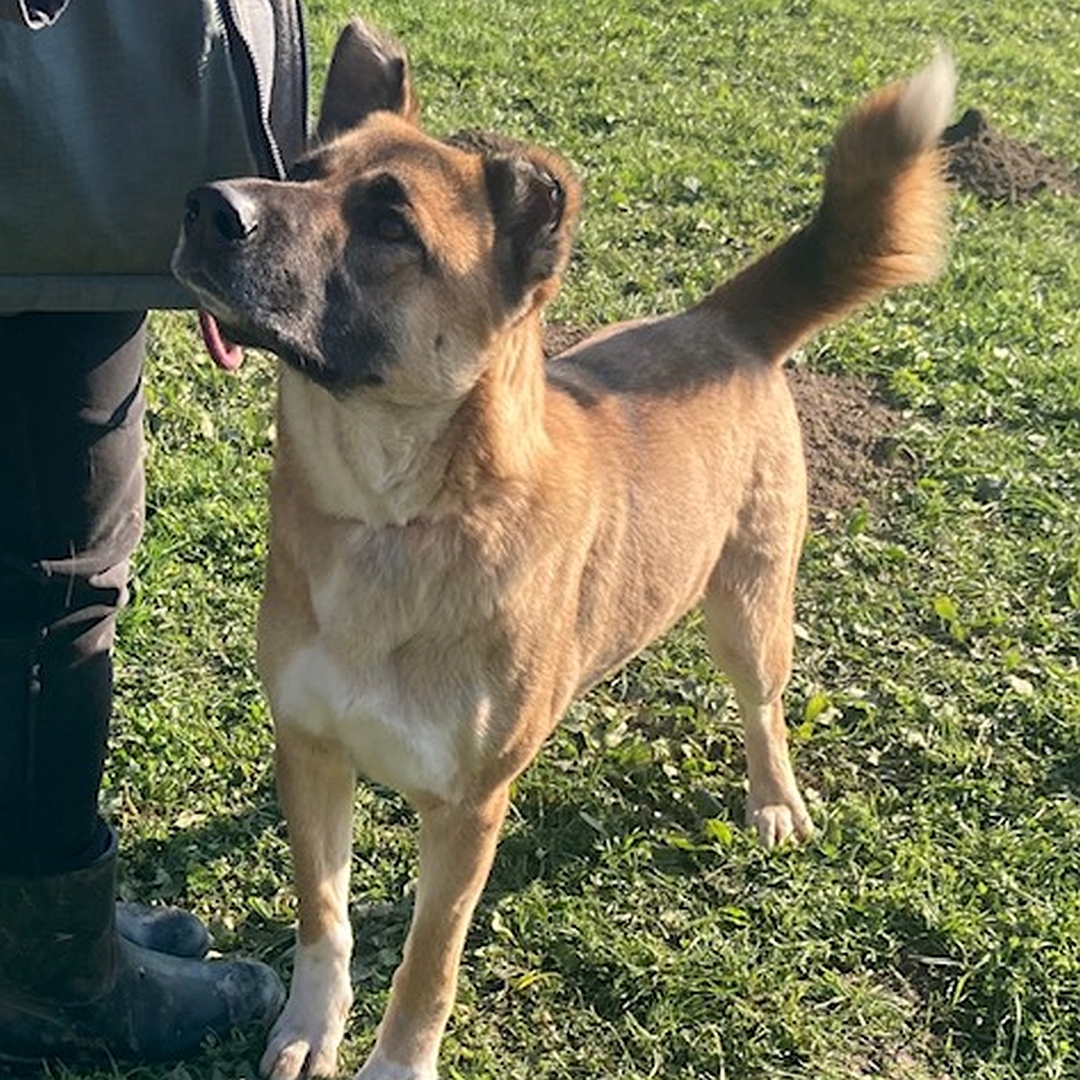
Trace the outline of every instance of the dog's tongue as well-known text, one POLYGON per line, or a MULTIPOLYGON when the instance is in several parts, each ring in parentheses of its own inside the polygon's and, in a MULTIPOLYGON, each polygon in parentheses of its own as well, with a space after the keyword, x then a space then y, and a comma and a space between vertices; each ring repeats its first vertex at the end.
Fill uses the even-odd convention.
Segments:
POLYGON ((213 360, 223 369, 229 371, 236 371, 242 363, 243 355, 241 347, 225 338, 222 334, 215 318, 207 312, 199 310, 199 323, 204 343, 213 360))

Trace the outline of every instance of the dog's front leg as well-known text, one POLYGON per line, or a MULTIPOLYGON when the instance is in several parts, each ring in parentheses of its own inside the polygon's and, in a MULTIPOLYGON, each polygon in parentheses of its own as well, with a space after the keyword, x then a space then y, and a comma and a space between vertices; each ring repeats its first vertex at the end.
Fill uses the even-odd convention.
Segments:
POLYGON ((504 787, 482 799, 467 804, 431 803, 420 806, 419 877, 413 919, 405 945, 403 960, 394 977, 390 1000, 379 1029, 376 1047, 355 1080, 436 1080, 438 1047, 455 998, 459 963, 471 918, 489 873, 507 806, 508 790, 504 787))
POLYGON ((352 936, 348 913, 348 889, 351 854, 351 820, 356 776, 346 754, 338 747, 330 746, 286 725, 279 725, 276 735, 276 774, 279 796, 288 826, 299 905, 299 919, 294 970, 287 1004, 272 1031, 260 1068, 272 1080, 294 1080, 301 1076, 334 1076, 337 1065, 337 1054, 352 1001, 350 970, 352 936))

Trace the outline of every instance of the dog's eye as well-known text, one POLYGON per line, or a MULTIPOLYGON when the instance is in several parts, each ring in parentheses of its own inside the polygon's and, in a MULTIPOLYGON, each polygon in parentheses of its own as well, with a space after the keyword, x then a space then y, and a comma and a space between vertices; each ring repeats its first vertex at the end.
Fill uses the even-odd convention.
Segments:
POLYGON ((376 213, 373 222, 373 232, 379 240, 389 243, 399 243, 411 239, 412 233, 409 225, 404 216, 397 209, 383 208, 376 213))

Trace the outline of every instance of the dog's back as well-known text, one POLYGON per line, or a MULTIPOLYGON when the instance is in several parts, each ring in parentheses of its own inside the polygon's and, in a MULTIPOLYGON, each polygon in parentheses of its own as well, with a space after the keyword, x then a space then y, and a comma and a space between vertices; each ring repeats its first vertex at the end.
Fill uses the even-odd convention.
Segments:
MULTIPOLYGON (((557 443, 580 446, 576 455, 605 477, 604 505, 611 513, 598 515, 591 541, 591 556, 581 580, 590 584, 577 615, 583 640, 603 644, 585 658, 579 691, 623 661, 701 598, 756 590, 762 574, 785 580, 770 603, 783 609, 807 514, 800 430, 780 361, 814 332, 891 289, 932 278, 943 262, 948 191, 938 139, 951 105, 954 71, 944 53, 910 81, 886 87, 867 99, 843 125, 834 141, 821 204, 810 222, 686 312, 607 328, 549 362, 546 422, 557 443), (604 589, 613 597, 635 596, 642 582, 649 583, 630 620, 612 618, 616 604, 593 593, 604 589)), ((576 467, 563 456, 556 465, 563 472, 576 467)))

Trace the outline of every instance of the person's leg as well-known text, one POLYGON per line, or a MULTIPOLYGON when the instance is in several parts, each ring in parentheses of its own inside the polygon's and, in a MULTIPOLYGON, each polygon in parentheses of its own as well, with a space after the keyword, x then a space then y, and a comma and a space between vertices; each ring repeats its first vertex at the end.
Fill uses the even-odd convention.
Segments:
POLYGON ((41 873, 84 867, 106 849, 109 837, 96 808, 112 705, 111 647, 116 617, 124 599, 129 558, 141 533, 143 499, 141 370, 145 343, 142 313, 25 315, 0 320, 0 359, 9 405, 6 422, 0 426, 0 872, 41 873))
MULTIPOLYGON (((195 1050, 203 1038, 248 1022, 267 1022, 281 1005, 281 985, 269 969, 250 962, 207 962, 140 948, 118 934, 115 894, 116 839, 98 815, 97 799, 105 758, 112 694, 111 649, 117 614, 124 601, 128 559, 141 533, 143 499, 141 369, 144 350, 144 318, 141 313, 28 315, 0 318, 0 369, 7 384, 8 422, 0 426, 0 1057, 37 1058, 101 1052, 117 1058, 174 1058, 195 1050)), ((128 912, 119 926, 133 926, 128 912)))

